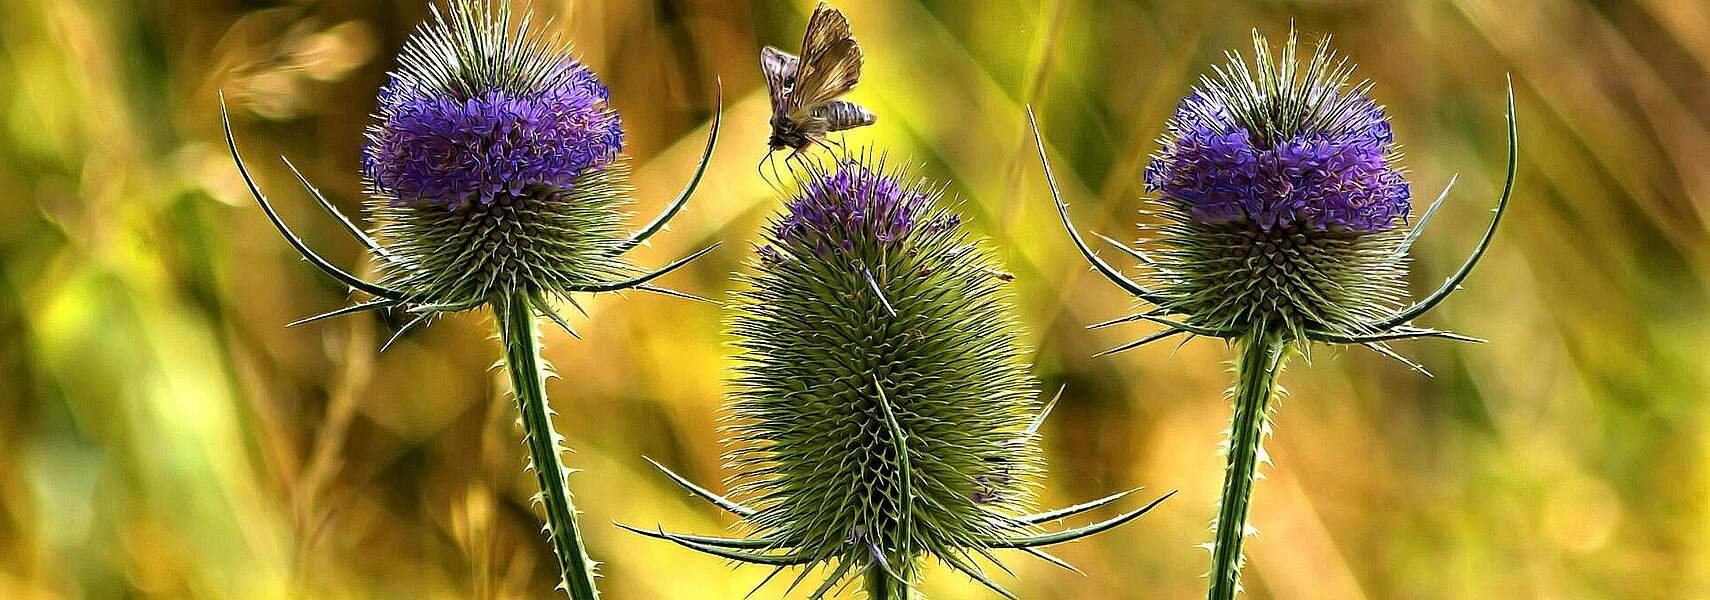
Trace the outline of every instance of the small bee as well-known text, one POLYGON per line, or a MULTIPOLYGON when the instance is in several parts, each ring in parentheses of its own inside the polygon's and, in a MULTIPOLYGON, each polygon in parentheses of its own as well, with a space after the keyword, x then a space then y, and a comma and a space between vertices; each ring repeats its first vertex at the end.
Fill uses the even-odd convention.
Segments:
POLYGON ((767 83, 772 110, 771 129, 768 144, 773 152, 789 148, 797 155, 814 143, 822 143, 826 134, 873 124, 877 117, 859 104, 836 99, 851 90, 859 80, 864 60, 862 52, 852 36, 848 20, 841 12, 821 2, 810 17, 799 57, 769 45, 761 51, 761 67, 767 83))

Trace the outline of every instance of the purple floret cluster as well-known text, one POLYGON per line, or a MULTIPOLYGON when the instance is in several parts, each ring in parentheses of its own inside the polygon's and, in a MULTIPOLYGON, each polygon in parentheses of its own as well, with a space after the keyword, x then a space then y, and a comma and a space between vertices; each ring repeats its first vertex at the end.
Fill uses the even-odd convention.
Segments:
POLYGON ((864 244, 895 245, 906 241, 910 235, 922 229, 937 232, 959 225, 959 219, 952 214, 929 218, 927 213, 933 203, 927 193, 902 181, 895 175, 854 162, 840 162, 834 170, 814 173, 805 179, 798 194, 788 204, 786 214, 774 224, 773 239, 784 244, 799 244, 824 254, 836 249, 849 253, 864 244))
POLYGON ((527 186, 545 186, 568 190, 578 176, 615 160, 624 142, 620 118, 608 105, 609 91, 586 66, 571 62, 535 90, 519 91, 495 87, 466 98, 407 77, 394 76, 380 92, 378 112, 381 122, 370 128, 363 158, 363 172, 375 190, 401 204, 440 204, 454 209, 470 202, 489 204, 504 194, 519 196, 527 186))
POLYGON ((1299 225, 1364 233, 1392 230, 1409 212, 1410 187, 1393 161, 1395 142, 1388 119, 1377 104, 1364 96, 1339 98, 1329 103, 1345 110, 1332 125, 1263 144, 1253 132, 1236 121, 1226 103, 1219 97, 1196 93, 1183 100, 1170 123, 1164 146, 1152 159, 1144 175, 1146 190, 1187 211, 1193 219, 1209 223, 1248 221, 1266 229, 1299 225))

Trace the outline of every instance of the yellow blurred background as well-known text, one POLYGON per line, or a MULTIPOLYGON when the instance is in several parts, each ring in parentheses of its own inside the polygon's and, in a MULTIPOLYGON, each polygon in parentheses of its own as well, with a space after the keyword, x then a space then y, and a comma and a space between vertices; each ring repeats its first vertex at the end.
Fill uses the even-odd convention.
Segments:
MULTIPOLYGON (((1502 183, 1504 74, 1512 74, 1520 112, 1522 160, 1513 212, 1468 287, 1421 322, 1491 339, 1487 345, 1405 342, 1399 349, 1436 372, 1430 380, 1365 350, 1321 349, 1291 368, 1254 511, 1246 584, 1253 598, 1710 598, 1710 8, 1702 1, 1290 0, 1207 4, 1153 0, 841 0, 869 59, 854 99, 880 114, 879 125, 849 133, 950 183, 966 218, 1016 274, 1015 295, 1045 388, 1069 387, 1045 431, 1052 507, 1135 486, 1182 492, 1139 522, 1053 551, 1086 571, 1084 578, 1018 554, 996 578, 1026 599, 1202 598, 1209 522, 1218 485, 1229 350, 1215 339, 1089 358, 1144 331, 1082 329, 1130 309, 1130 300, 1087 270, 1054 219, 1022 110, 1034 105, 1081 226, 1131 239, 1142 167, 1177 97, 1250 32, 1331 34, 1392 111, 1420 208, 1457 172, 1461 183, 1416 248, 1415 292, 1433 288, 1475 242, 1502 183)), ((361 214, 358 155, 374 94, 402 39, 426 14, 425 1, 4 0, 0 18, 0 598, 552 598, 555 579, 512 414, 486 315, 448 318, 376 354, 398 322, 370 315, 288 329, 284 323, 342 305, 345 291, 298 259, 246 194, 219 137, 216 91, 228 94, 241 146, 286 217, 322 253, 351 269, 371 270, 358 246, 313 206, 275 156, 288 155, 349 214, 361 214)), ((730 350, 715 306, 649 295, 590 300, 580 341, 550 330, 545 351, 563 377, 549 387, 580 473, 571 479, 609 598, 740 598, 767 574, 617 530, 612 521, 717 534, 730 520, 684 494, 643 462, 648 455, 716 488, 723 475, 717 430, 730 350)), ((756 58, 762 43, 796 48, 810 3, 720 0, 534 1, 612 88, 637 166, 638 212, 650 215, 680 187, 699 152, 718 79, 724 82, 727 126, 709 178, 684 214, 639 259, 653 265, 715 239, 727 244, 665 282, 688 292, 723 298, 775 200, 753 168, 763 151, 766 106, 756 58)), ((943 599, 992 597, 950 569, 930 566, 925 592, 943 599)), ((755 595, 779 598, 789 576, 755 595)))

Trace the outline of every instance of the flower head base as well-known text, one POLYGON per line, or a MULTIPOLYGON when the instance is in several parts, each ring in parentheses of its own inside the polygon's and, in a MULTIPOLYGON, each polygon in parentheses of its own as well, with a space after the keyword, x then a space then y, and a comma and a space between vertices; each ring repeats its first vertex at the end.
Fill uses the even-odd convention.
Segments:
POLYGON ((1145 512, 1144 508, 1089 528, 1057 534, 1036 534, 1033 526, 1056 517, 1015 516, 1030 500, 1040 464, 1034 439, 1042 412, 1035 399, 1023 344, 1004 291, 1008 275, 998 271, 932 191, 867 156, 807 169, 784 213, 770 227, 747 290, 739 293, 728 323, 742 352, 729 413, 733 489, 741 504, 689 487, 741 516, 754 537, 738 540, 637 531, 729 558, 774 565, 827 563, 831 573, 824 590, 856 571, 912 583, 921 558, 936 558, 996 588, 969 559, 971 553, 1065 541, 1118 525, 1145 512))

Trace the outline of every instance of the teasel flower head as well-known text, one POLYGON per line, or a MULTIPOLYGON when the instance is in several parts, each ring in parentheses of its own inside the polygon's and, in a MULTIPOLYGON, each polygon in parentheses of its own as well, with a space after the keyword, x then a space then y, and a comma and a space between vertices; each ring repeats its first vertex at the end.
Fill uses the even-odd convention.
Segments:
POLYGON ((402 308, 417 316, 400 333, 442 312, 472 309, 519 293, 532 308, 569 328, 551 306, 552 298, 574 303, 571 293, 635 289, 682 296, 650 282, 711 249, 704 249, 654 271, 642 271, 622 257, 663 228, 685 204, 703 175, 719 129, 716 110, 702 160, 684 190, 651 223, 631 233, 624 230, 632 194, 621 119, 609 103, 609 91, 563 42, 531 26, 530 14, 514 20, 508 2, 449 0, 444 9, 432 5, 432 19, 406 41, 398 64, 379 93, 376 121, 368 130, 361 171, 371 194, 367 206, 376 227, 372 234, 357 227, 292 167, 304 189, 376 256, 383 277, 378 283, 362 281, 315 255, 280 219, 239 158, 227 121, 228 143, 250 188, 272 221, 303 255, 332 276, 377 299, 303 321, 380 308, 402 308))
POLYGON ((1348 333, 1363 321, 1382 317, 1404 292, 1406 256, 1395 252, 1402 239, 1399 227, 1408 216, 1410 194, 1387 115, 1368 95, 1369 85, 1345 86, 1351 67, 1336 61, 1323 44, 1302 72, 1297 73, 1292 39, 1279 66, 1272 63, 1263 44, 1256 69, 1236 59, 1181 102, 1145 172, 1145 186, 1168 225, 1161 229, 1157 279, 1175 307, 1200 324, 1227 330, 1278 328, 1300 338, 1307 329, 1348 333))
POLYGON ((973 558, 1001 548, 1025 549, 1054 561, 1035 547, 1084 537, 1138 517, 1152 505, 1080 529, 1041 534, 1038 525, 1116 501, 1124 494, 1064 510, 1025 516, 1040 469, 1035 437, 1045 410, 1036 401, 1025 348, 1005 290, 1008 280, 943 202, 939 189, 910 179, 880 158, 866 154, 830 164, 808 164, 781 216, 772 221, 727 321, 741 353, 729 409, 733 501, 671 474, 677 482, 739 516, 751 535, 740 539, 633 530, 718 556, 771 566, 826 565, 829 575, 812 595, 820 598, 860 573, 872 598, 905 598, 925 559, 937 559, 1009 596, 978 569, 973 558))
MULTIPOLYGON (((1385 342, 1418 337, 1471 338, 1411 325, 1412 320, 1438 305, 1465 280, 1490 243, 1508 204, 1516 162, 1512 100, 1509 94, 1509 175, 1489 228, 1469 258, 1438 290, 1414 303, 1406 303, 1407 251, 1448 194, 1447 188, 1418 219, 1411 216, 1411 194, 1386 110, 1371 98, 1372 83, 1349 84, 1354 66, 1331 52, 1327 38, 1303 62, 1297 55, 1298 42, 1292 30, 1277 59, 1270 44, 1255 31, 1252 65, 1234 53, 1178 105, 1143 175, 1150 210, 1163 224, 1141 226, 1156 231, 1135 249, 1109 238, 1105 240, 1149 269, 1141 278, 1129 278, 1090 248, 1070 221, 1047 162, 1046 171, 1063 222, 1076 245, 1095 270, 1154 309, 1099 325, 1148 320, 1166 329, 1111 351, 1121 351, 1181 333, 1234 339, 1255 331, 1273 332, 1293 342, 1361 343, 1396 358, 1385 342)), ((1046 151, 1035 130, 1042 161, 1046 151)))
POLYGON ((1513 93, 1508 94, 1508 178, 1489 228, 1469 258, 1437 291, 1412 304, 1404 304, 1407 250, 1447 195, 1448 189, 1413 223, 1410 218, 1410 194, 1387 115, 1371 97, 1371 83, 1348 84, 1353 66, 1332 54, 1325 39, 1302 66, 1293 31, 1274 61, 1269 43, 1255 31, 1253 65, 1234 54, 1180 103, 1143 177, 1153 210, 1164 221, 1141 251, 1104 238, 1151 270, 1141 280, 1130 279, 1089 248, 1071 222, 1057 189, 1035 122, 1035 138, 1058 212, 1074 243, 1095 270, 1154 309, 1092 325, 1096 328, 1144 320, 1164 328, 1105 353, 1119 352, 1183 333, 1224 338, 1239 346, 1232 389, 1233 417, 1224 448, 1227 466, 1211 543, 1210 600, 1231 600, 1239 594, 1243 544, 1251 529, 1246 518, 1275 399, 1283 393, 1277 380, 1290 355, 1307 350, 1312 342, 1364 345, 1424 373, 1424 369, 1391 350, 1388 342, 1428 336, 1473 342, 1477 339, 1410 324, 1459 288, 1488 247, 1508 204, 1517 162, 1513 93))
POLYGON ((606 87, 558 41, 530 34, 527 18, 512 36, 505 9, 488 10, 484 2, 459 1, 411 38, 379 96, 379 107, 364 150, 363 172, 372 192, 371 209, 380 224, 378 240, 394 260, 386 262, 386 282, 425 303, 457 306, 480 302, 494 294, 523 289, 538 297, 645 285, 640 272, 620 256, 653 229, 629 237, 623 229, 630 192, 628 160, 621 154, 624 135, 606 87))
POLYGON ((571 330, 551 300, 575 303, 572 295, 633 289, 694 298, 650 283, 712 249, 708 247, 653 271, 643 271, 622 257, 663 228, 688 200, 705 170, 720 127, 716 109, 701 162, 680 195, 648 224, 630 234, 624 231, 631 191, 621 120, 609 103, 609 93, 589 68, 575 59, 566 45, 532 28, 528 14, 513 22, 509 1, 450 0, 405 43, 399 67, 388 75, 363 154, 362 172, 371 193, 367 206, 377 226, 373 235, 354 224, 291 166, 304 190, 375 256, 384 277, 376 283, 359 278, 317 255, 284 223, 242 162, 222 103, 227 142, 241 174, 264 212, 295 249, 323 272, 373 299, 298 321, 293 325, 371 310, 399 309, 413 316, 381 350, 410 330, 444 313, 491 307, 497 324, 522 424, 565 591, 576 600, 595 600, 594 563, 588 556, 577 523, 544 384, 549 369, 539 356, 537 314, 571 330))

